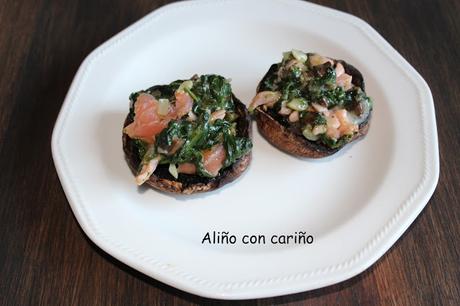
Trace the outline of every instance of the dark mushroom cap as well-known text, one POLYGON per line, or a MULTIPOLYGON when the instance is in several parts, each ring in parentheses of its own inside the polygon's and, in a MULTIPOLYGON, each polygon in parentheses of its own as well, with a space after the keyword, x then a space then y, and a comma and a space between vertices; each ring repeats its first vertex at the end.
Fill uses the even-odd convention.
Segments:
MULTIPOLYGON (((328 156, 337 152, 344 147, 335 148, 331 148, 321 143, 309 140, 300 134, 291 129, 290 125, 280 120, 281 115, 273 114, 267 111, 264 111, 262 107, 257 107, 254 114, 259 132, 272 144, 279 149, 295 156, 313 158, 320 158, 328 156)), ((352 76, 352 82, 355 86, 360 87, 364 92, 365 86, 363 77, 358 69, 342 60, 335 60, 343 65, 346 73, 352 76)), ((349 143, 354 141, 366 135, 368 131, 371 115, 364 122, 359 125, 359 130, 352 138, 349 143)), ((268 77, 274 73, 278 68, 280 64, 273 64, 260 82, 257 88, 258 93, 262 85, 268 77)))
MULTIPOLYGON (((177 180, 168 172, 168 165, 159 165, 152 175, 145 183, 156 189, 167 192, 182 194, 189 194, 214 190, 224 185, 233 181, 241 175, 246 169, 250 163, 251 159, 251 151, 230 166, 221 170, 218 176, 211 178, 202 177, 197 175, 193 175, 181 173, 177 180)), ((252 137, 251 120, 245 105, 232 94, 232 97, 238 117, 236 121, 237 125, 237 136, 250 138, 252 137)), ((125 154, 125 158, 132 172, 136 175, 141 161, 133 141, 129 136, 123 133, 122 137, 123 143, 123 149, 125 154)), ((124 123, 124 128, 134 120, 128 115, 124 123)))

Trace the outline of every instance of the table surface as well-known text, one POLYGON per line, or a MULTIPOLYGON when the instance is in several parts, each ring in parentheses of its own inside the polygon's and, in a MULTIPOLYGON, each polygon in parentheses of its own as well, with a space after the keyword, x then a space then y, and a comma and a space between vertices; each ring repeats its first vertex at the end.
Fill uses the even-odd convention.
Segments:
MULTIPOLYGON (((150 0, 125 1, 121 0, 82 1, 34 0, 25 1, 0 0, 0 166, 0 305, 63 305, 214 304, 218 302, 185 293, 149 278, 119 262, 103 252, 84 235, 72 213, 58 179, 51 155, 50 143, 53 126, 66 93, 79 65, 90 51, 119 31, 168 1, 150 0)), ((457 155, 460 150, 460 87, 456 77, 460 76, 460 1, 430 0, 406 1, 387 0, 377 1, 350 0, 342 1, 325 0, 315 2, 351 13, 367 21, 419 71, 431 88, 434 97, 438 127, 441 170, 438 186, 428 205, 409 229, 381 259, 365 272, 345 282, 314 291, 279 297, 246 301, 241 303, 262 305, 277 304, 303 305, 322 304, 453 304, 460 305, 460 220, 460 160, 457 155)))

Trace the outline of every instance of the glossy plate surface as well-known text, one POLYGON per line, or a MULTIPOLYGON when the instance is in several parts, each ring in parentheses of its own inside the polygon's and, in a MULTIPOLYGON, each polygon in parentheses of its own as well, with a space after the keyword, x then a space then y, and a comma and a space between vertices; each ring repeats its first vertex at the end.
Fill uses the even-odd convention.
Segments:
POLYGON ((386 252, 408 227, 424 207, 435 189, 439 174, 437 134, 432 96, 424 80, 375 30, 358 18, 330 9, 298 1, 205 1, 171 4, 153 12, 106 42, 89 55, 80 68, 66 98, 55 127, 52 144, 53 156, 60 179, 75 216, 85 232, 99 247, 126 264, 162 282, 198 295, 226 299, 257 298, 300 292, 340 282, 365 270, 386 252), (332 157, 320 160, 301 160, 280 152, 269 144, 254 130, 253 162, 247 172, 235 182, 209 194, 194 196, 172 196, 148 189, 138 189, 122 154, 121 128, 128 109, 128 97, 131 92, 198 74, 217 73, 232 79, 234 93, 248 104, 259 81, 271 64, 280 60, 282 52, 292 48, 312 51, 350 62, 364 74, 368 94, 373 97, 375 107, 369 135, 332 157), (312 244, 270 244, 271 235, 290 235, 303 230, 315 238, 312 244), (213 231, 226 231, 238 237, 237 244, 202 244, 203 235, 213 231), (245 245, 238 240, 245 234, 266 235, 266 244, 245 245))

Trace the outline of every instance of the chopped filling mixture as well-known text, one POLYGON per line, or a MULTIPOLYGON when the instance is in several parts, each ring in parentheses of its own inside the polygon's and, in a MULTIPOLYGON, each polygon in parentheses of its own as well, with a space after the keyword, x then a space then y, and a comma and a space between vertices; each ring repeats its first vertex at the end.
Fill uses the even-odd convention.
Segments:
POLYGON ((159 165, 168 164, 169 173, 177 180, 180 174, 195 175, 206 177, 216 177, 222 169, 230 166, 237 160, 249 152, 252 147, 251 139, 237 136, 237 122, 238 117, 232 97, 232 91, 229 81, 219 75, 204 75, 200 77, 196 76, 189 80, 179 80, 167 85, 154 86, 146 90, 131 94, 130 116, 133 121, 124 128, 123 132, 133 139, 141 162, 136 180, 138 186, 147 181, 159 165))
POLYGON ((272 68, 259 87, 259 91, 250 104, 248 111, 253 112, 256 108, 261 107, 276 119, 310 141, 319 143, 333 149, 341 147, 352 140, 353 136, 358 133, 360 125, 368 120, 372 107, 372 101, 360 87, 353 84, 353 77, 345 71, 344 63, 318 54, 307 53, 297 50, 283 53, 283 60, 272 68))

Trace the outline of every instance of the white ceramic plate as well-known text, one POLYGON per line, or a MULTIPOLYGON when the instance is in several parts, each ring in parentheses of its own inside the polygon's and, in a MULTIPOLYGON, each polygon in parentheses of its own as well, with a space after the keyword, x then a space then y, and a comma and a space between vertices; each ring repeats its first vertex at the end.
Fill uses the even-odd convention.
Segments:
POLYGON ((415 219, 432 195, 439 176, 437 137, 432 97, 426 82, 378 33, 362 20, 334 10, 298 1, 238 1, 185 2, 169 5, 153 12, 106 42, 89 55, 80 68, 66 98, 54 130, 52 146, 55 164, 64 189, 76 218, 85 232, 98 246, 124 263, 164 283, 198 295, 226 299, 256 298, 293 293, 318 288, 345 280, 365 270, 387 251, 415 219), (138 189, 123 157, 120 128, 128 111, 129 93, 157 84, 163 84, 195 74, 216 73, 231 78, 235 94, 247 104, 254 94, 256 85, 272 63, 279 61, 283 51, 293 48, 316 52, 349 61, 364 74, 368 94, 373 97, 375 105, 370 131, 367 137, 332 157, 320 160, 303 160, 294 158, 272 147, 255 131, 254 137, 253 162, 245 174, 235 182, 209 194, 194 196, 171 196, 148 189, 138 189), (243 245, 202 244, 203 235, 213 231, 227 231, 241 238, 245 234, 281 235, 304 231, 314 237, 314 244, 274 244, 243 245))

